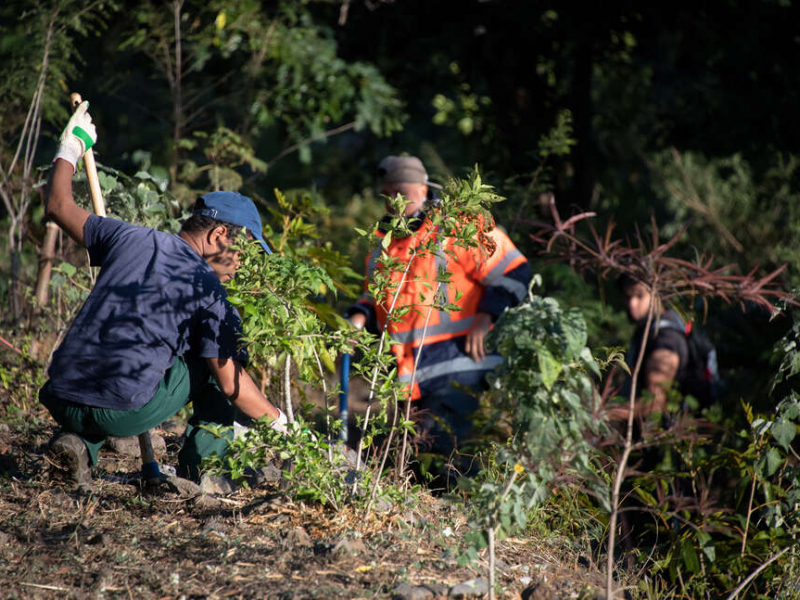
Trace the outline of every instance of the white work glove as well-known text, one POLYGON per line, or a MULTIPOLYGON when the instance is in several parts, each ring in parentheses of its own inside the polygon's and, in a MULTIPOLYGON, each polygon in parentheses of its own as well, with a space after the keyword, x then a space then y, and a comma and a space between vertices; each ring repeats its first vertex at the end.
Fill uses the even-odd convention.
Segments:
MULTIPOLYGON (((282 434, 287 433, 287 427, 288 419, 284 413, 278 408, 279 416, 269 423, 270 427, 274 430, 282 434)), ((250 432, 251 428, 235 419, 233 424, 234 440, 238 439, 250 432)), ((248 422, 253 423, 249 419, 248 422)))
POLYGON ((78 161, 83 155, 88 150, 93 146, 97 138, 96 130, 91 118, 87 111, 89 105, 89 101, 84 101, 78 107, 70 119, 60 137, 60 145, 53 162, 60 158, 65 160, 71 164, 76 171, 78 161))
POLYGON ((275 430, 282 434, 287 434, 287 428, 288 418, 282 410, 278 409, 280 415, 270 423, 270 427, 275 430))
POLYGON ((250 432, 250 428, 247 426, 242 424, 238 421, 234 421, 233 426, 234 440, 237 440, 245 435, 250 432))

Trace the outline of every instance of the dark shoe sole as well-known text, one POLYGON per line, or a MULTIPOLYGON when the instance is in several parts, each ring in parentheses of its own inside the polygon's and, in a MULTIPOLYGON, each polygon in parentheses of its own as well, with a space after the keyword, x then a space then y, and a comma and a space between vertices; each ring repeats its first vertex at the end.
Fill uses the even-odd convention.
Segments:
POLYGON ((50 442, 49 453, 54 462, 63 470, 63 475, 67 482, 79 485, 91 485, 92 481, 91 469, 88 452, 82 440, 72 433, 61 433, 50 442))

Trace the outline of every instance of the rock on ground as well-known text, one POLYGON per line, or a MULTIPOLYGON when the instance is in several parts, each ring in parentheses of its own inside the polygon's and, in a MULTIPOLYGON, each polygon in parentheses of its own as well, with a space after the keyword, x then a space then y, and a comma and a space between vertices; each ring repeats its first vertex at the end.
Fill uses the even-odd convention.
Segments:
POLYGON ((201 478, 200 483, 200 488, 203 493, 214 495, 225 495, 233 493, 237 487, 235 483, 230 479, 224 476, 212 475, 208 473, 204 473, 201 478))
POLYGON ((288 547, 312 547, 313 545, 311 538, 304 528, 300 527, 296 527, 289 531, 285 537, 284 544, 288 547))
POLYGON ((433 598, 434 594, 431 590, 424 586, 417 586, 404 582, 402 582, 394 588, 392 596, 393 600, 427 600, 433 598))
POLYGON ((539 581, 522 591, 521 596, 522 600, 554 600, 558 597, 553 590, 543 581, 539 581))
POLYGON ((477 578, 456 585, 450 588, 448 596, 452 598, 464 598, 479 597, 489 593, 489 584, 487 580, 483 578, 477 578))
POLYGON ((202 490, 199 485, 187 479, 179 477, 167 477, 166 483, 170 490, 185 498, 202 495, 202 490))
MULTIPOLYGON (((115 453, 127 456, 137 458, 141 456, 139 442, 136 436, 120 438, 109 438, 107 443, 115 453)), ((163 456, 166 452, 166 444, 164 439, 161 435, 151 432, 150 434, 153 451, 156 456, 163 456)))
POLYGON ((246 472, 248 482, 251 487, 256 487, 265 483, 276 483, 282 479, 282 471, 272 463, 269 463, 265 466, 258 469, 251 469, 246 472))

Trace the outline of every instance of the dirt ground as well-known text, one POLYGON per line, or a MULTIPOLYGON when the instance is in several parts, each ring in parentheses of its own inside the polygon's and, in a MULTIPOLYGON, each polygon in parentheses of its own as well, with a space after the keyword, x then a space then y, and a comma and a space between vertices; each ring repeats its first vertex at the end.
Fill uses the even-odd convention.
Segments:
MULTIPOLYGON (((458 507, 423 493, 416 504, 369 515, 348 511, 341 512, 293 502, 281 494, 277 483, 220 496, 196 495, 182 496, 164 484, 154 489, 143 489, 137 479, 139 460, 103 449, 93 490, 78 491, 59 481, 42 452, 55 427, 45 412, 17 415, 0 429, 0 598, 90 598, 163 599, 222 598, 401 598, 402 583, 428 587, 412 597, 446 597, 453 585, 487 575, 485 556, 475 570, 457 566, 458 542, 468 526, 458 507)), ((589 552, 554 537, 546 540, 510 539, 497 544, 499 597, 600 599, 603 580, 589 552)), ((165 432, 166 454, 158 458, 165 464, 174 464, 180 436, 165 432)))

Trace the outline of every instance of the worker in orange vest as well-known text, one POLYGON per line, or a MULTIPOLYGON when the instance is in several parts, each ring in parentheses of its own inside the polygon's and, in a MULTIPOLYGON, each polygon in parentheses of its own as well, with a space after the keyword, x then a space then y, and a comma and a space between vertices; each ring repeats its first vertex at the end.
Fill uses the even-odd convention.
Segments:
MULTIPOLYGON (((418 427, 430 435, 435 453, 450 455, 459 443, 469 438, 472 430, 472 415, 478 407, 477 393, 483 388, 485 375, 501 363, 501 356, 485 351, 485 338, 492 325, 505 309, 515 305, 526 295, 530 276, 529 263, 504 232, 495 227, 486 232, 492 252, 456 245, 454 238, 443 234, 425 213, 431 187, 441 187, 430 182, 422 162, 414 156, 389 156, 380 162, 378 170, 382 194, 393 199, 400 195, 406 204, 402 212, 412 233, 406 237, 393 237, 387 248, 378 247, 367 258, 367 284, 383 266, 382 251, 389 257, 412 263, 407 270, 394 270, 391 295, 377 300, 366 293, 345 314, 356 328, 366 327, 377 334, 385 327, 393 342, 392 351, 396 355, 399 381, 408 384, 408 399, 414 401, 419 414, 418 427), (395 308, 412 307, 399 320, 387 319, 387 311, 396 294, 395 308), (435 293, 447 303, 457 305, 461 310, 449 312, 432 308, 435 293), (436 282, 437 274, 443 271, 450 273, 450 284, 436 282), (433 240, 437 251, 418 253, 420 248, 433 240)), ((393 210, 387 201, 387 210, 393 210)))

